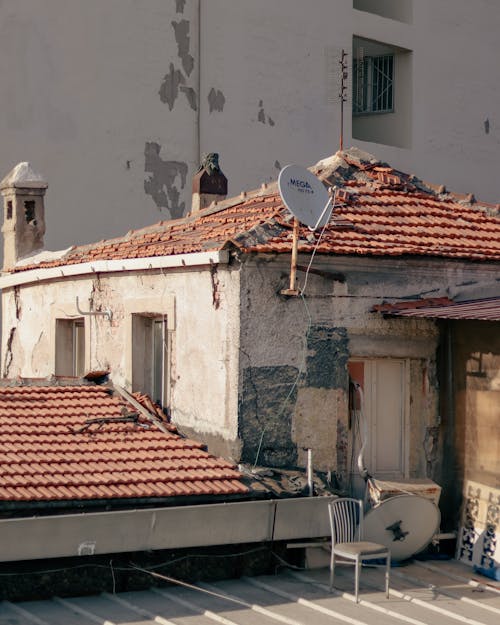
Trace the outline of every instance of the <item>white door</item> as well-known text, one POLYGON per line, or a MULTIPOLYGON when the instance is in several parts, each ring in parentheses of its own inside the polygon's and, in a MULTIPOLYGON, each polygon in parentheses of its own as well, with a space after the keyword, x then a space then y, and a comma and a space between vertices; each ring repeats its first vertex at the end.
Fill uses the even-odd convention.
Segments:
POLYGON ((367 442, 364 452, 364 464, 373 477, 384 480, 399 480, 406 477, 407 461, 406 439, 407 391, 407 362, 402 359, 352 359, 349 363, 349 372, 352 380, 359 383, 363 392, 362 418, 366 419, 366 431, 362 423, 358 424, 354 422, 356 415, 351 415, 352 431, 355 435, 354 452, 356 458, 362 444, 364 430, 367 435, 367 442))

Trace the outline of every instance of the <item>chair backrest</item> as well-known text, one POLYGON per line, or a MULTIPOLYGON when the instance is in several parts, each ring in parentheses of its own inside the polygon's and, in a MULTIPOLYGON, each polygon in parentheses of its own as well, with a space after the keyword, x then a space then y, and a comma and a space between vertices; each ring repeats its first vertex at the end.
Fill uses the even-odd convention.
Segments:
POLYGON ((331 534, 333 544, 343 542, 352 542, 363 539, 363 501, 353 498, 339 498, 329 503, 329 511, 331 534))

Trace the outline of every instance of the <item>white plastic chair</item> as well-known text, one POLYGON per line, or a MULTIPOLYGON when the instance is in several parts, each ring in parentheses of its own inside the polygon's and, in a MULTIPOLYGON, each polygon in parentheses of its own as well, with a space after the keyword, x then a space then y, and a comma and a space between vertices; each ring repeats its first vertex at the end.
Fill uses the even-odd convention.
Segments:
POLYGON ((358 601, 360 569, 364 560, 386 559, 385 572, 386 595, 389 599, 389 576, 391 559, 390 550, 384 545, 363 540, 363 501, 352 498, 338 498, 328 504, 331 532, 330 580, 330 591, 332 591, 335 571, 335 561, 336 555, 355 563, 355 592, 356 604, 358 601))

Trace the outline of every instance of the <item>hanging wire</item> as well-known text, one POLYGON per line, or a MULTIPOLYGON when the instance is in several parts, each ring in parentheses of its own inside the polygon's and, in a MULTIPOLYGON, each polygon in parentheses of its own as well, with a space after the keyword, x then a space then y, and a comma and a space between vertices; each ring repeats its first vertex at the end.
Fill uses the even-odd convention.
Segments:
MULTIPOLYGON (((304 285, 299 291, 299 295, 302 301, 307 317, 307 328, 304 336, 302 348, 301 361, 297 375, 288 393, 281 404, 277 414, 277 419, 280 419, 284 411, 288 401, 295 390, 301 378, 305 371, 305 354, 307 350, 308 339, 312 325, 312 318, 305 297, 305 292, 307 285, 308 277, 314 258, 329 221, 329 218, 325 223, 318 238, 305 273, 304 285)), ((252 469, 256 468, 259 458, 265 434, 269 426, 267 425, 262 429, 255 458, 252 469)), ((337 192, 336 186, 332 202, 332 214, 335 208, 337 192)))
MULTIPOLYGON (((308 339, 312 325, 312 318, 305 299, 302 292, 298 292, 301 298, 307 315, 308 324, 306 332, 304 336, 301 359, 301 363, 296 377, 288 393, 284 399, 277 414, 277 419, 279 420, 283 413, 289 399, 295 390, 305 370, 305 353, 307 349, 307 345, 308 339)), ((257 466, 264 437, 265 434, 268 428, 268 424, 262 430, 256 455, 252 468, 253 470, 257 466)))
MULTIPOLYGON (((329 218, 325 223, 322 229, 312 253, 310 260, 307 267, 305 276, 304 285, 300 291, 301 295, 303 295, 306 289, 308 278, 309 273, 316 253, 326 228, 329 223, 329 218)), ((332 210, 330 214, 334 213, 336 200, 337 194, 337 187, 335 187, 334 194, 332 202, 332 210)))

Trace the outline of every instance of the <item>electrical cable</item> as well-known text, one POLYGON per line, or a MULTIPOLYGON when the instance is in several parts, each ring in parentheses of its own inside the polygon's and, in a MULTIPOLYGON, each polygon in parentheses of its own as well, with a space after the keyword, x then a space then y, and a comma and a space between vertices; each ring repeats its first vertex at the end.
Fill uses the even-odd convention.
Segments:
MULTIPOLYGON (((306 270, 304 282, 304 286, 299 290, 301 294, 304 294, 307 285, 308 277, 314 258, 322 238, 324 234, 325 230, 329 223, 329 218, 325 223, 322 229, 314 248, 309 262, 306 270)), ((337 187, 335 187, 333 200, 332 201, 332 210, 330 215, 334 213, 337 194, 337 187)))
MULTIPOLYGON (((197 554, 195 553, 187 554, 178 558, 149 566, 148 569, 153 570, 169 566, 176 563, 193 558, 208 558, 212 559, 217 558, 224 558, 224 559, 248 555, 262 551, 266 551, 267 547, 264 546, 240 552, 227 554, 197 554)), ((95 563, 86 563, 84 564, 77 564, 70 566, 32 571, 24 571, 4 573, 0 571, 0 577, 10 577, 22 575, 40 575, 63 572, 85 568, 99 568, 108 570, 111 565, 95 563)), ((112 571, 122 571, 124 572, 133 570, 131 566, 120 566, 112 565, 112 571)))
MULTIPOLYGON (((307 329, 304 338, 301 357, 302 362, 296 377, 288 393, 283 401, 277 414, 277 419, 280 419, 284 411, 286 404, 297 386, 301 377, 305 371, 305 360, 304 356, 307 349, 307 343, 312 324, 312 318, 304 296, 310 270, 316 253, 326 228, 329 223, 329 218, 325 223, 318 238, 305 273, 304 286, 298 290, 307 315, 308 323, 307 329)), ((254 470, 257 465, 263 442, 264 436, 268 428, 267 424, 262 430, 254 462, 252 467, 254 470)), ((332 214, 335 208, 337 189, 335 186, 334 196, 332 202, 332 214)))

